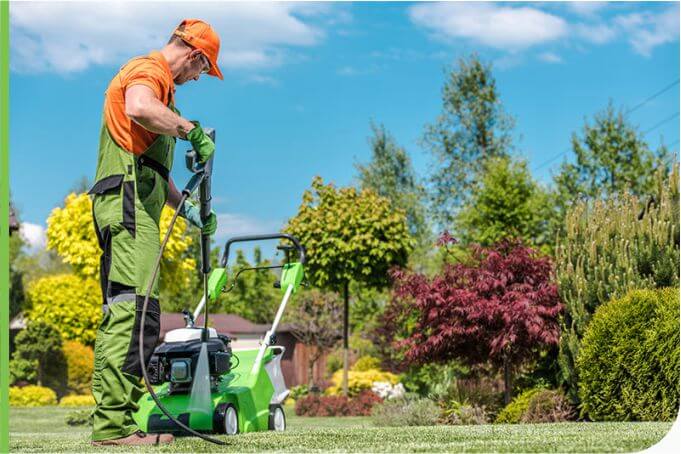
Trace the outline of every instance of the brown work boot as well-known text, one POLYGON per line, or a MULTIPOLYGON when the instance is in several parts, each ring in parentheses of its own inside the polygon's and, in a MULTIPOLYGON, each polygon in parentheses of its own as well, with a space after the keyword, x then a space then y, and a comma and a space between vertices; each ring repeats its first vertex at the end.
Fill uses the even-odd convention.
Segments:
POLYGON ((174 441, 174 436, 171 434, 149 434, 141 431, 138 431, 126 437, 115 439, 97 441, 93 441, 91 445, 98 446, 129 446, 152 445, 169 444, 174 441))

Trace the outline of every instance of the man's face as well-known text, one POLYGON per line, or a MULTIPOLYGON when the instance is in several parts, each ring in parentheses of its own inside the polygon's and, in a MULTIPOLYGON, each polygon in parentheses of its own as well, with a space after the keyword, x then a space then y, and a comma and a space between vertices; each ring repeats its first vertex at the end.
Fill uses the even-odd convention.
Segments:
POLYGON ((177 85, 181 85, 190 80, 198 80, 201 74, 206 73, 210 70, 210 63, 206 56, 202 54, 200 50, 194 49, 186 56, 180 71, 174 79, 174 83, 177 85))

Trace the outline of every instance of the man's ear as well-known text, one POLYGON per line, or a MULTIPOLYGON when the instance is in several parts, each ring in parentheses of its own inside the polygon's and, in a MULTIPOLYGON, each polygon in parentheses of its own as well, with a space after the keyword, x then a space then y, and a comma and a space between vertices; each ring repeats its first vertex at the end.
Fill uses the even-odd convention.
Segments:
POLYGON ((201 51, 197 49, 192 49, 192 50, 189 55, 190 60, 194 61, 198 59, 201 54, 201 51))

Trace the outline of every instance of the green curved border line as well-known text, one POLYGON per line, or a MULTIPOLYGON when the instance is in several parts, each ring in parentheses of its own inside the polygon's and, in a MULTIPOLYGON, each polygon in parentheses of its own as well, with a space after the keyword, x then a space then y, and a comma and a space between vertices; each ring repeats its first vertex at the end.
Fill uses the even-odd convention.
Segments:
POLYGON ((8 394, 9 377, 8 373, 9 357, 9 252, 9 180, 8 158, 9 152, 9 2, 0 0, 0 452, 9 452, 9 413, 8 394))

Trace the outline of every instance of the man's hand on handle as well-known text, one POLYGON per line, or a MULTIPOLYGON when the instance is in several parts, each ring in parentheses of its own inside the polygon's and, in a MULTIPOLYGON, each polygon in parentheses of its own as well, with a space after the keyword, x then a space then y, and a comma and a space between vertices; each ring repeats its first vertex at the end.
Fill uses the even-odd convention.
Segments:
POLYGON ((193 121, 194 128, 189 131, 187 135, 187 139, 191 144, 193 148, 199 156, 199 161, 202 163, 206 162, 215 153, 215 145, 210 137, 203 130, 198 121, 193 121))
POLYGON ((200 212, 200 208, 189 201, 185 201, 180 210, 179 215, 196 227, 201 229, 202 234, 207 235, 213 235, 217 228, 217 217, 215 211, 211 210, 209 217, 204 221, 201 220, 200 212))

